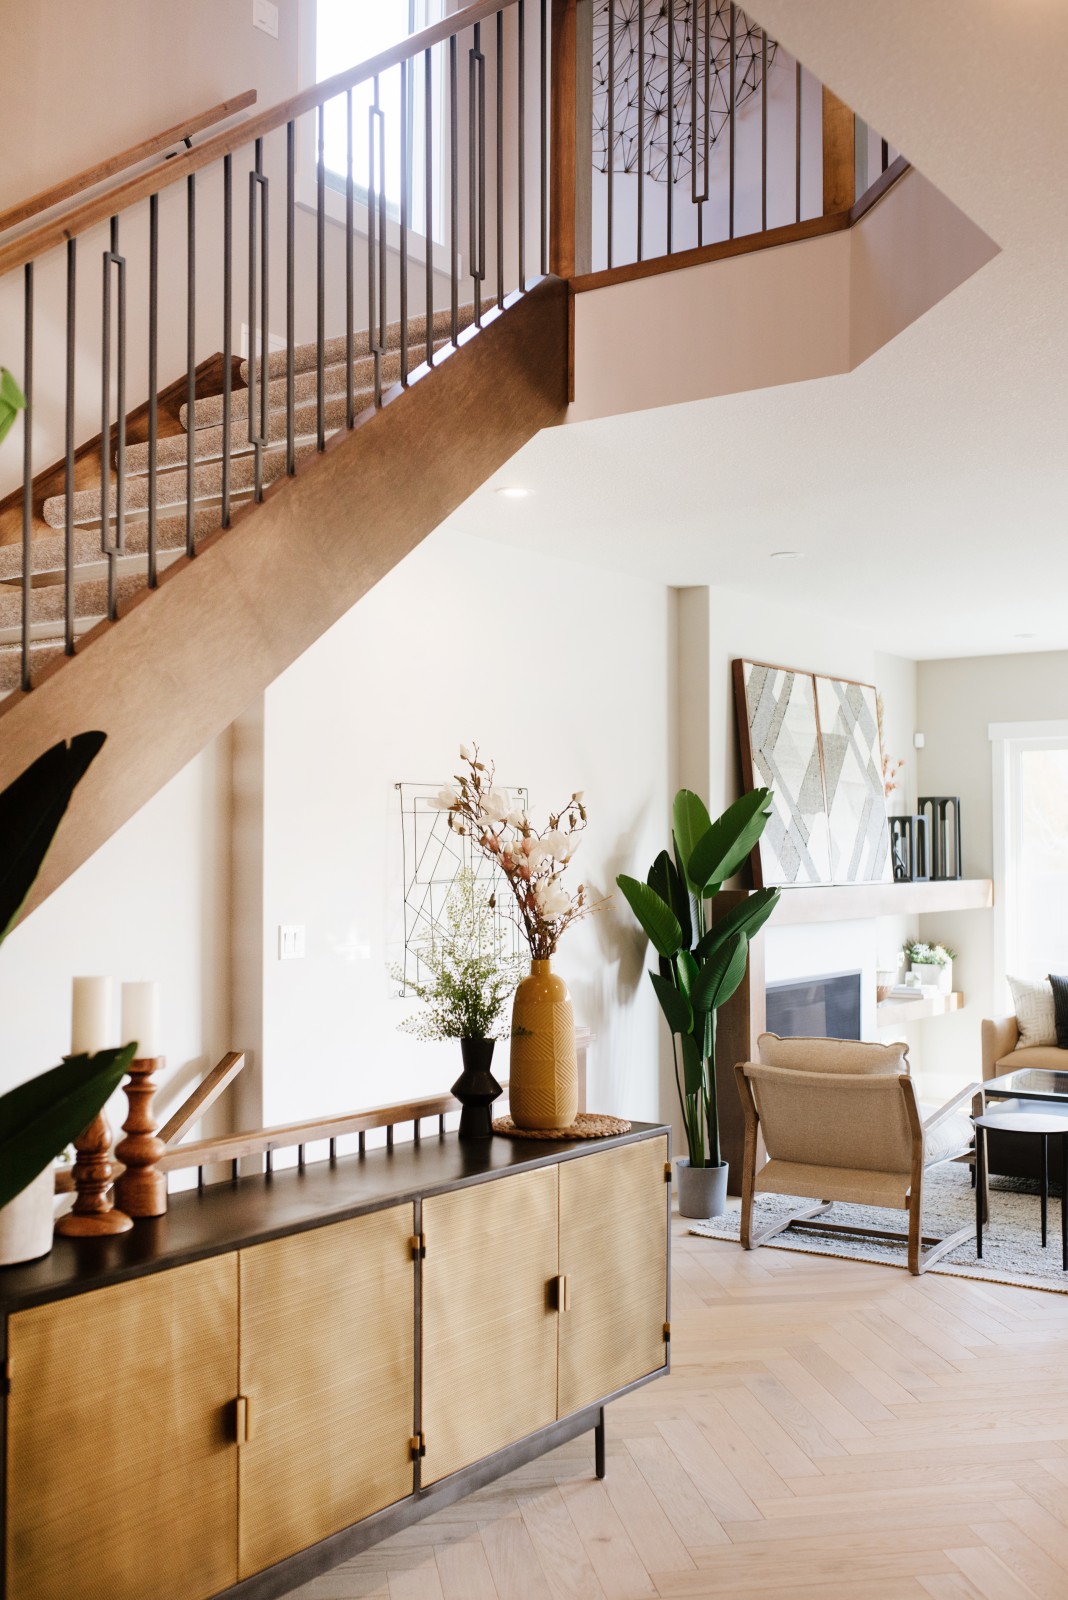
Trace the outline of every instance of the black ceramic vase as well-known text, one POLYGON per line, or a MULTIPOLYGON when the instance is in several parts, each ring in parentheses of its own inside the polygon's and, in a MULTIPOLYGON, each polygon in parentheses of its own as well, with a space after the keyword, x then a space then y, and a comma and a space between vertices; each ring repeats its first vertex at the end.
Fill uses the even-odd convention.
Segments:
POLYGON ((486 1139, 492 1136, 492 1121, 490 1107, 502 1091, 490 1068, 495 1043, 493 1039, 472 1038, 459 1041, 465 1068, 450 1090, 463 1106, 458 1132, 461 1139, 486 1139))

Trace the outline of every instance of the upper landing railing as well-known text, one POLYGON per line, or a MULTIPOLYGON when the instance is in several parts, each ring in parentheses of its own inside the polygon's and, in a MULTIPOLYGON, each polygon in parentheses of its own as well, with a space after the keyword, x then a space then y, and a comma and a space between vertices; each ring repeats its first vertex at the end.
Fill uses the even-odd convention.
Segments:
MULTIPOLYGON (((384 52, 93 196, 0 246, 0 318, 22 321, 22 351, 0 350, 29 401, 21 422, 22 487, 0 502, 0 544, 21 542, 21 561, 0 573, 0 598, 20 597, 20 684, 32 688, 34 647, 58 627, 57 645, 72 655, 87 614, 80 583, 105 579, 104 615, 116 619, 132 584, 155 586, 166 562, 196 555, 198 542, 324 447, 328 437, 414 380, 537 278, 635 270, 727 240, 773 241, 787 226, 845 225, 870 171, 893 176, 892 151, 727 0, 479 0, 384 52), (198 366, 219 351, 222 357, 198 391, 198 366), (51 585, 52 609, 41 612, 41 585, 51 585)), ((21 434, 16 427, 0 460, 13 466, 21 434)))

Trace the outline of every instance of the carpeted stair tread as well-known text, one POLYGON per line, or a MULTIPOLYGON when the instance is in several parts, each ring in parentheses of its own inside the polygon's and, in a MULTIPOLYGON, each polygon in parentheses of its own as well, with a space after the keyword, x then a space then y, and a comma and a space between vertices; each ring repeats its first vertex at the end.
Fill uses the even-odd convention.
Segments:
MULTIPOLYGON (((412 366, 419 364, 425 357, 426 331, 425 313, 408 317, 409 360, 412 366)), ((294 368, 296 372, 314 371, 317 364, 317 340, 294 348, 294 368)), ((340 335, 324 341, 324 360, 327 365, 344 364, 346 357, 346 336, 340 335)), ((450 339, 452 327, 451 308, 434 313, 432 333, 435 342, 450 339)), ((267 370, 269 377, 284 376, 287 370, 286 351, 280 350, 269 353, 267 370)), ((387 325, 385 344, 386 351, 399 351, 402 322, 398 320, 387 325)), ((458 307, 458 329, 463 330, 475 320, 473 303, 458 307)), ((367 330, 354 332, 354 344, 357 355, 367 350, 367 330)), ((250 362, 246 360, 241 363, 240 372, 247 383, 250 362)), ((487 301, 481 309, 485 315, 496 302, 487 301)), ((261 369, 262 364, 258 358, 255 363, 257 374, 261 369)))
MULTIPOLYGON (((34 588, 31 594, 31 623, 35 625, 54 624, 62 625, 65 619, 64 584, 58 583, 34 588)), ((104 617, 107 612, 107 578, 95 578, 76 582, 74 590, 74 613, 77 620, 104 617)), ((18 627, 21 622, 21 589, 0 590, 0 628, 18 627)), ((126 600, 146 585, 146 574, 125 574, 118 578, 116 588, 119 600, 126 600)))
MULTIPOLYGON (((156 481, 156 503, 158 508, 185 506, 187 491, 187 474, 183 469, 161 472, 156 481)), ((207 463, 195 468, 193 476, 193 499, 216 499, 221 495, 222 463, 207 463)), ((99 488, 79 491, 73 496, 73 517, 78 524, 100 519, 102 502, 99 488)), ((251 491, 254 484, 255 465, 252 456, 242 456, 232 460, 230 486, 235 495, 251 491)), ((128 479, 125 486, 126 513, 146 511, 148 506, 149 480, 147 474, 128 479)), ((262 480, 265 487, 286 474, 285 451, 266 451, 262 461, 262 480)), ((46 500, 43 509, 44 520, 52 527, 63 527, 66 513, 65 497, 61 495, 46 500)), ((109 519, 113 519, 117 503, 116 485, 113 478, 109 492, 109 519)), ((315 453, 315 445, 302 445, 297 450, 298 459, 315 453)))
MULTIPOLYGON (((194 426, 196 430, 221 425, 224 414, 224 400, 221 394, 195 401, 194 426)), ((353 364, 353 380, 356 393, 374 392, 374 358, 358 352, 353 364)), ((294 381, 295 404, 315 404, 317 399, 317 374, 313 364, 312 369, 297 372, 294 381)), ((324 366, 324 395, 329 396, 344 395, 346 391, 346 371, 343 347, 341 362, 334 361, 324 366)), ((287 381, 284 375, 268 382, 268 410, 284 410, 287 402, 287 381)), ((400 353, 393 352, 384 356, 381 365, 381 381, 384 388, 400 381, 400 353)), ((231 417, 233 422, 244 424, 247 438, 248 389, 237 389, 231 395, 231 417)), ((184 405, 180 410, 181 424, 186 428, 188 408, 184 405)), ((450 342, 445 338, 436 342, 435 349, 440 350, 450 342)), ((261 395, 257 394, 257 410, 261 395)))
MULTIPOLYGON (((21 687, 21 649, 19 645, 0 646, 0 695, 5 695, 21 687)), ((30 655, 31 667, 31 682, 36 683, 43 669, 64 654, 64 646, 50 641, 31 645, 30 655)))
MULTIPOLYGON (((31 570, 35 573, 62 573, 65 557, 65 535, 51 534, 36 538, 32 543, 31 570)), ((103 561, 99 525, 74 529, 74 569, 103 561)), ((184 509, 181 516, 160 518, 157 522, 157 550, 161 553, 184 549, 186 535, 184 509)), ((14 582, 22 576, 21 543, 0 546, 0 582, 14 582)), ((147 518, 127 524, 124 555, 146 555, 148 546, 147 518)), ((220 525, 219 506, 212 504, 196 508, 194 514, 194 532, 198 538, 215 531, 220 525)))
MULTIPOLYGON (((221 459, 225 432, 220 424, 214 427, 198 427, 194 436, 197 462, 221 459)), ((185 466, 187 435, 178 433, 159 440, 157 444, 157 466, 161 470, 185 466)), ((317 438, 317 404, 314 400, 296 405, 294 415, 294 437, 298 445, 317 438)), ((341 394, 329 397, 324 404, 324 423, 327 436, 345 426, 347 403, 343 389, 341 394)), ((149 448, 147 443, 128 447, 126 462, 128 476, 148 474, 149 448)), ((252 454, 253 446, 249 443, 243 417, 231 427, 230 452, 232 459, 252 454)), ((268 413, 268 436, 273 446, 286 444, 287 418, 285 409, 274 409, 268 413)), ((355 391, 354 401, 357 414, 373 402, 374 389, 368 388, 355 391)))

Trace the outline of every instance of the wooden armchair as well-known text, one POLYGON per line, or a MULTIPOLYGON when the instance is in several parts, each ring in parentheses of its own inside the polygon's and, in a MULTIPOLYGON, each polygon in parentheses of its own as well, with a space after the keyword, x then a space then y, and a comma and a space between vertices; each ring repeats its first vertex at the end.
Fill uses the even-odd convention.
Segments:
POLYGON ((961 1108, 972 1100, 979 1086, 971 1086, 923 1121, 904 1048, 821 1039, 782 1039, 766 1034, 760 1040, 761 1062, 738 1064, 735 1069, 745 1120, 740 1243, 751 1250, 789 1227, 907 1242, 909 1271, 916 1276, 975 1232, 974 1223, 941 1240, 922 1233, 924 1175, 935 1165, 967 1157, 973 1143, 972 1123, 961 1108), (836 1201, 907 1211, 908 1232, 823 1221, 836 1201), (753 1204, 758 1192, 818 1197, 819 1203, 753 1233, 753 1204), (768 1152, 767 1164, 757 1168, 760 1135, 768 1152))

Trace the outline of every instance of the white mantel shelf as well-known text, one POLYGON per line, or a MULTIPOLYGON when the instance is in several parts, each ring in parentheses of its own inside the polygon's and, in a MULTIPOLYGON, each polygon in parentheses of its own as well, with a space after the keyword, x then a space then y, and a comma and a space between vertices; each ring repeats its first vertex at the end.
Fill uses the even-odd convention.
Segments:
POLYGON ((894 1027, 959 1010, 963 1007, 964 997, 961 992, 952 993, 916 999, 888 999, 878 1003, 876 1009, 877 1027, 881 1029, 890 1026, 894 1027))
POLYGON ((993 884, 991 879, 961 879, 957 880, 794 888, 784 887, 772 918, 773 926, 854 920, 883 916, 906 915, 987 909, 993 905, 993 884))

